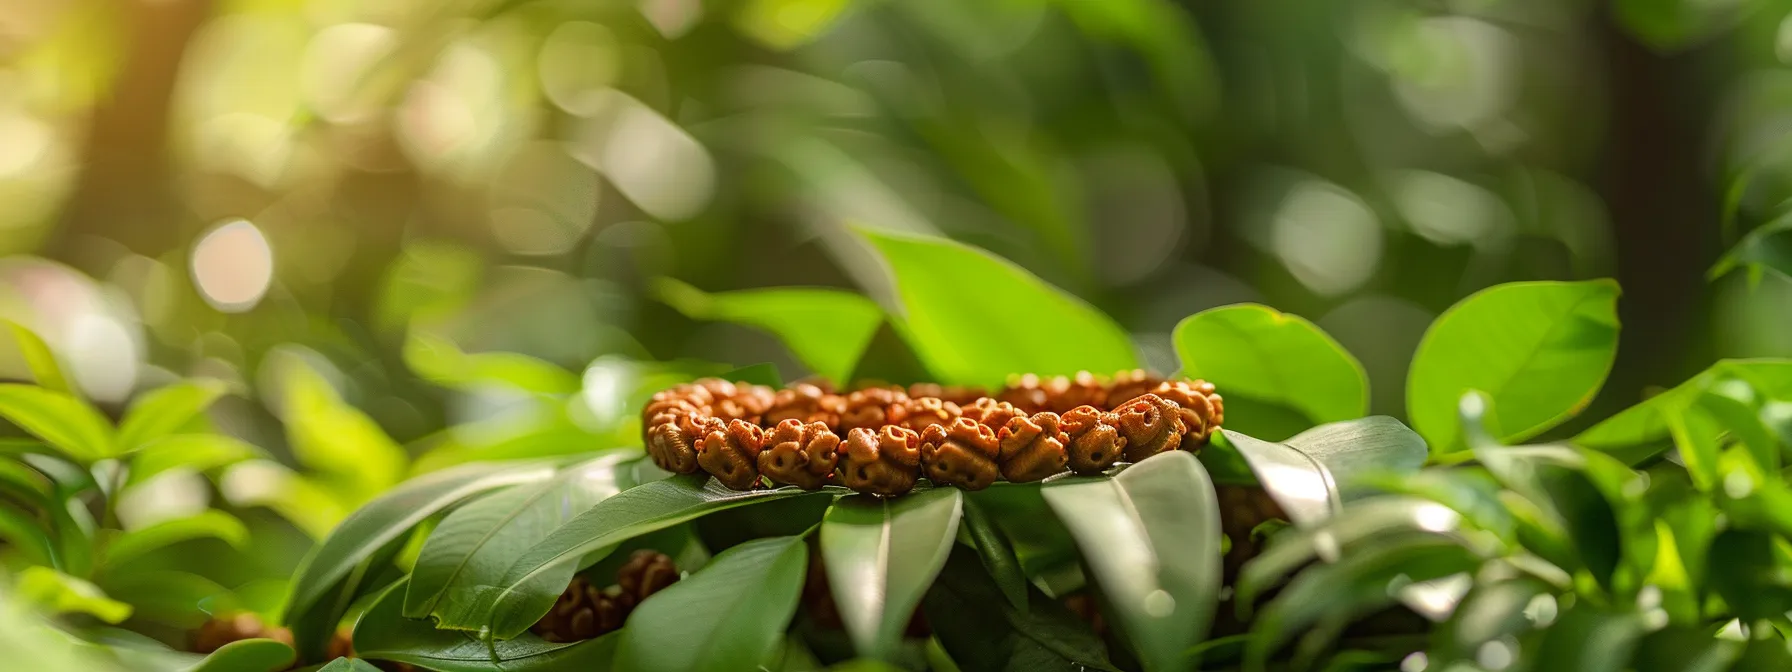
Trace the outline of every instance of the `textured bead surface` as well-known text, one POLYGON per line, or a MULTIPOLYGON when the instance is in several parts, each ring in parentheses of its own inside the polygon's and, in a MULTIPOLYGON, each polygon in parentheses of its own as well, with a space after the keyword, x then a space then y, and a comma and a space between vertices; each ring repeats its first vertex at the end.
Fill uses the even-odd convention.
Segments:
POLYGON ((1115 411, 1120 432, 1127 442, 1124 457, 1127 462, 1138 462, 1159 453, 1177 449, 1180 445, 1185 430, 1179 417, 1179 406, 1152 393, 1131 400, 1115 411))
POLYGON ((1118 429, 1118 418, 1115 414, 1102 411, 1092 406, 1080 406, 1061 416, 1061 427, 1068 438, 1066 446, 1068 467, 1076 473, 1086 475, 1098 474, 1117 463, 1123 455, 1126 444, 1118 429))
POLYGON ((993 430, 998 430, 1006 425, 1013 418, 1031 415, 1008 401, 999 401, 985 397, 963 410, 962 416, 981 423, 989 427, 993 430))
POLYGON ((764 423, 774 425, 788 419, 795 419, 804 423, 821 422, 831 427, 837 427, 840 420, 841 398, 827 392, 817 385, 800 383, 775 393, 772 403, 762 418, 764 423))
POLYGON ((899 388, 874 387, 855 391, 846 396, 840 418, 840 430, 845 431, 861 427, 875 429, 886 424, 901 424, 906 414, 908 396, 899 388))
POLYGON ((994 482, 999 474, 997 461, 998 441, 995 432, 985 425, 967 418, 960 418, 950 425, 931 425, 921 436, 921 458, 927 476, 936 484, 957 486, 970 490, 981 490, 994 482))
POLYGON ((705 425, 704 433, 699 442, 697 459, 700 466, 725 486, 737 490, 751 490, 759 484, 758 457, 764 444, 764 432, 758 426, 736 419, 723 426, 716 420, 705 425))
POLYGON ((823 423, 815 422, 805 424, 797 419, 786 419, 768 432, 758 459, 760 472, 777 483, 814 490, 827 484, 837 465, 837 450, 841 442, 840 438, 823 423))
POLYGON ((1212 432, 1217 426, 1221 413, 1212 384, 1201 380, 1191 381, 1172 381, 1162 383, 1153 393, 1176 404, 1179 408, 1177 414, 1184 426, 1185 434, 1181 447, 1186 450, 1197 450, 1207 443, 1212 432))
POLYGON ((962 415, 962 409, 956 404, 936 398, 911 398, 905 404, 903 424, 906 428, 919 432, 932 425, 948 425, 962 415))
MULTIPOLYGON (((647 437, 646 448, 655 465, 666 471, 683 474, 695 473, 700 470, 695 449, 687 433, 680 429, 677 422, 664 422, 650 428, 647 437)), ((720 421, 710 417, 709 421, 719 425, 720 421)))
POLYGON ((886 426, 879 431, 863 428, 852 430, 841 445, 838 471, 842 484, 858 492, 886 496, 901 495, 912 489, 918 479, 920 471, 919 434, 909 429, 897 426, 886 426))
POLYGON ((617 570, 617 582, 623 592, 632 597, 637 604, 681 579, 680 574, 671 557, 650 549, 640 549, 633 552, 626 563, 617 570))
POLYGON ((998 434, 1000 472, 1003 478, 1012 482, 1028 482, 1037 481, 1064 471, 1068 463, 1067 446, 1070 437, 1062 430, 1061 416, 1052 412, 1041 412, 1029 418, 1019 417, 1012 419, 998 434))

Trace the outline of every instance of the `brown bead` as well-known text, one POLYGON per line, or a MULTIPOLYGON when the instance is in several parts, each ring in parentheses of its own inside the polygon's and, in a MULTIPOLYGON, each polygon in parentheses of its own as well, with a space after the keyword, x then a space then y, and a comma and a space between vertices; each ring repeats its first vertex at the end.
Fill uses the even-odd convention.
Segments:
POLYGON ((765 424, 775 425, 787 419, 795 419, 804 423, 821 422, 831 427, 838 427, 843 404, 841 398, 811 384, 798 383, 777 392, 770 407, 761 418, 765 424))
POLYGON ((1107 389, 1094 375, 1086 371, 1082 371, 1070 377, 1062 376, 1054 377, 1045 383, 1046 401, 1044 409, 1060 414, 1078 406, 1104 403, 1107 395, 1107 389))
POLYGON ((1185 433, 1181 448, 1188 450, 1197 450, 1206 444, 1212 432, 1216 430, 1222 417, 1222 410, 1217 404, 1218 395, 1214 394, 1214 385, 1202 380, 1189 381, 1171 381, 1160 384, 1153 394, 1175 403, 1179 408, 1178 415, 1184 425, 1185 433))
POLYGON ((942 425, 931 425, 922 433, 920 446, 922 463, 927 476, 936 484, 957 486, 970 490, 985 489, 997 479, 999 470, 996 460, 998 455, 998 443, 996 433, 987 426, 973 420, 960 417, 949 427, 942 425))
POLYGON ((979 398, 986 396, 985 391, 980 388, 964 386, 944 386, 934 383, 915 383, 908 388, 908 396, 917 399, 928 397, 935 398, 963 407, 973 403, 979 398))
POLYGON ((837 465, 837 450, 841 442, 840 438, 823 423, 815 422, 805 424, 797 419, 786 419, 767 432, 763 449, 757 458, 760 472, 780 484, 792 485, 811 490, 817 489, 827 484, 837 465))
POLYGON ((734 395, 716 400, 712 405, 713 414, 725 421, 742 420, 756 425, 762 416, 772 405, 775 399, 774 393, 769 387, 746 384, 738 384, 734 395))
POLYGON ((1011 378, 1007 386, 994 397, 998 401, 1009 403, 1026 414, 1046 409, 1050 397, 1043 386, 1043 381, 1036 375, 1030 373, 1011 378))
POLYGON ((697 446, 697 460, 701 467, 724 485, 735 490, 752 490, 759 484, 758 459, 765 439, 763 430, 742 420, 731 420, 724 427, 719 419, 713 419, 704 425, 704 432, 697 446))
POLYGON ((1130 462, 1138 462, 1159 453, 1177 449, 1181 443, 1185 429, 1180 418, 1180 407, 1175 404, 1154 394, 1146 394, 1127 402, 1115 411, 1121 435, 1127 440, 1125 459, 1130 462))
POLYGON ((916 397, 908 400, 904 405, 902 424, 909 429, 920 432, 933 425, 948 425, 961 416, 962 410, 957 404, 932 397, 916 397))
POLYGON ((665 554, 649 549, 639 549, 634 552, 623 566, 618 569, 617 578, 621 592, 627 595, 637 604, 681 579, 679 572, 671 558, 665 554))
POLYGON ((841 432, 861 427, 874 429, 886 424, 900 424, 906 415, 908 397, 900 388, 882 387, 872 387, 851 392, 844 399, 844 405, 840 418, 841 432))
POLYGON ((1030 415, 1012 403, 1004 401, 999 401, 985 397, 970 406, 963 409, 962 416, 981 423, 989 427, 994 431, 1004 427, 1012 418, 1030 415))
POLYGON ((1109 383, 1105 397, 1102 401, 1092 404, 1099 407, 1112 409, 1134 398, 1151 392, 1163 382, 1162 378, 1150 374, 1141 368, 1117 373, 1109 383))
POLYGON ((1066 447, 1069 467, 1078 474, 1087 475, 1098 474, 1115 464, 1122 456, 1127 443, 1118 428, 1118 415, 1102 411, 1092 406, 1080 406, 1061 416, 1061 427, 1069 438, 1066 447))
POLYGON ((629 614, 637 604, 636 600, 618 585, 613 585, 597 593, 592 602, 593 608, 586 613, 594 615, 595 627, 593 634, 580 637, 580 639, 589 639, 620 629, 629 614))
POLYGON ((1064 471, 1067 465, 1067 447, 1070 438, 1062 429, 1061 416, 1052 412, 1041 412, 1030 418, 1018 417, 1011 420, 998 434, 1000 471, 1003 477, 1010 482, 1028 482, 1037 481, 1064 471))
POLYGON ((701 415, 707 412, 686 398, 670 398, 651 401, 644 407, 642 415, 644 425, 649 426, 680 417, 701 415))
POLYGON ((858 492, 886 496, 900 495, 910 491, 918 479, 920 468, 919 442, 921 436, 912 430, 897 426, 884 426, 880 432, 861 427, 851 431, 840 447, 838 471, 842 484, 858 492))
POLYGON ((196 653, 209 654, 228 644, 246 639, 269 638, 291 645, 293 641, 290 631, 282 627, 268 625, 256 614, 249 612, 237 612, 219 615, 207 621, 189 634, 190 649, 196 653))
MULTIPOLYGON (((691 435, 680 429, 678 422, 663 422, 648 429, 646 440, 646 448, 655 465, 669 472, 684 474, 695 473, 700 470, 696 450, 690 439, 691 435)), ((721 423, 713 418, 707 418, 712 422, 721 423)))
POLYGON ((696 380, 691 383, 693 387, 703 390, 710 398, 704 403, 712 404, 717 401, 735 396, 739 392, 736 384, 720 378, 707 377, 696 380))
POLYGON ((691 383, 682 383, 656 393, 650 399, 650 403, 672 400, 682 400, 699 407, 707 406, 715 400, 708 390, 691 383))

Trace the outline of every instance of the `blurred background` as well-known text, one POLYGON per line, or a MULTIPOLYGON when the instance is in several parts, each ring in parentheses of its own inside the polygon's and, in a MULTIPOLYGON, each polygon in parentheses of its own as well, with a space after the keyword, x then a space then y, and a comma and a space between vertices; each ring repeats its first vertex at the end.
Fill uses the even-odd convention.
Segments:
MULTIPOLYGON (((708 291, 799 285, 888 293, 886 274, 848 226, 876 226, 948 236, 998 253, 1115 317, 1156 370, 1176 369, 1168 332, 1182 317, 1216 305, 1255 300, 1314 320, 1368 367, 1375 413, 1401 415, 1406 364, 1428 322, 1460 297, 1511 280, 1616 277, 1624 288, 1620 361, 1583 425, 1725 357, 1792 355, 1792 281, 1758 267, 1791 254, 1774 227, 1792 186, 1792 3, 1781 0, 539 0, 0 0, 0 314, 41 334, 82 393, 116 416, 133 394, 184 377, 218 378, 238 389, 211 414, 218 430, 266 453, 210 480, 177 468, 142 486, 141 505, 121 507, 126 528, 218 504, 260 515, 256 553, 220 553, 206 580, 250 596, 254 577, 282 576, 303 548, 360 502, 407 474, 465 460, 635 444, 627 400, 670 379, 771 361, 788 380, 810 373, 768 333, 689 318, 667 304, 670 277, 708 291), (383 457, 335 468, 291 414, 324 407, 335 455, 383 457), (463 375, 469 352, 527 355, 493 362, 504 373, 463 375)), ((927 374, 886 326, 854 376, 905 382, 927 374)), ((30 380, 23 356, 0 344, 0 378, 30 380)), ((1002 300, 965 287, 966 302, 1002 300)))

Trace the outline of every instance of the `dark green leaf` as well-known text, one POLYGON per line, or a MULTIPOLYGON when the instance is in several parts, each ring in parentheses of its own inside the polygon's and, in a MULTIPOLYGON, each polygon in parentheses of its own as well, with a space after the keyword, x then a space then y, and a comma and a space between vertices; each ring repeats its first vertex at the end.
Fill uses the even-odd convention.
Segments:
MULTIPOLYGON (((1784 398, 1792 394, 1792 359, 1748 359, 1744 360, 1722 360, 1690 379, 1602 421, 1574 438, 1576 444, 1608 452, 1615 452, 1665 440, 1670 434, 1666 411, 1675 408, 1683 408, 1695 403, 1702 393, 1725 380, 1733 379, 1745 382, 1758 394, 1769 400, 1784 398)), ((1632 463, 1652 455, 1653 451, 1624 450, 1619 456, 1632 463)))
POLYGON ((229 643, 208 655, 197 666, 190 668, 185 672, 277 672, 289 669, 295 660, 296 655, 293 649, 285 643, 270 639, 247 639, 229 643))
POLYGON ((839 384, 845 384, 872 337, 883 321, 882 312, 874 302, 858 294, 832 289, 791 287, 708 293, 671 278, 659 278, 654 285, 654 293, 660 299, 693 319, 733 322, 766 330, 778 336, 800 362, 816 373, 839 384))
POLYGON ((1157 455, 1129 467, 1113 478, 1075 479, 1046 485, 1042 491, 1045 499, 1074 536, 1088 568, 1114 608, 1117 619, 1147 669, 1180 669, 1183 652, 1204 637, 1213 617, 1221 580, 1219 511, 1214 487, 1198 461, 1190 452, 1174 451, 1157 455))
POLYGON ((1072 374, 1080 370, 1110 372, 1137 368, 1132 345, 1125 332, 1103 313, 1010 263, 982 250, 948 240, 863 228, 859 230, 889 264, 894 276, 900 311, 891 319, 929 370, 943 383, 997 386, 1013 373, 1030 372, 1043 376, 1072 374), (989 300, 973 301, 965 292, 972 287, 989 300), (1041 316, 1050 316, 1052 327, 1044 330, 1038 327, 1041 316))
MULTIPOLYGON (((1354 357, 1321 329, 1303 318, 1257 304, 1241 304, 1208 309, 1182 320, 1174 330, 1174 344, 1186 377, 1207 379, 1223 390, 1229 403, 1242 397, 1293 408, 1305 416, 1307 426, 1359 418, 1368 411, 1369 385, 1366 373, 1354 357)), ((1249 432, 1251 418, 1240 414, 1231 426, 1249 432)))
POLYGON ((643 601, 629 617, 618 647, 616 662, 618 670, 750 670, 772 663, 797 604, 807 569, 807 545, 802 537, 780 537, 751 541, 723 552, 704 568, 643 601))
MULTIPOLYGON (((1648 634, 1638 644, 1632 662, 1637 672, 1723 672, 1742 656, 1745 646, 1743 642, 1716 638, 1706 627, 1670 627, 1648 634)), ((1774 667, 1752 667, 1739 669, 1777 669, 1774 667)))
POLYGON ((1022 605, 1010 605, 996 581, 964 549, 955 549, 925 599, 923 607, 940 643, 960 667, 971 670, 1008 670, 1019 672, 1062 670, 1072 672, 1088 669, 1112 670, 1103 641, 1063 605, 1027 585, 1022 605))
POLYGON ((1466 392, 1479 391, 1489 395, 1497 415, 1488 418, 1488 430, 1495 440, 1510 442, 1532 437, 1580 412, 1602 385, 1615 357, 1618 327, 1615 309, 1619 289, 1611 280, 1579 282, 1525 282, 1500 285, 1478 292, 1450 308, 1428 329, 1413 360, 1408 379, 1407 396, 1410 421, 1436 453, 1451 453, 1467 448, 1459 430, 1456 405, 1466 392))
POLYGON ((20 353, 37 384, 52 391, 78 396, 79 391, 72 385, 54 353, 44 340, 21 324, 8 320, 3 320, 9 328, 20 353))
POLYGON ((521 633, 548 611, 581 560, 592 561, 590 554, 630 538, 681 523, 715 511, 788 497, 833 496, 842 490, 806 491, 791 487, 767 490, 733 491, 715 482, 703 473, 645 483, 608 499, 574 517, 524 553, 508 568, 494 603, 490 622, 493 635, 504 639, 521 633))
POLYGON ((975 495, 965 498, 962 524, 967 536, 976 550, 985 570, 1000 589, 1003 596, 1017 609, 1026 609, 1028 583, 1012 544, 978 503, 975 495))
POLYGON ((90 462, 112 455, 115 443, 111 425, 98 411, 84 401, 67 394, 32 385, 7 383, 0 385, 0 415, 78 461, 90 462))
POLYGON ((24 554, 25 558, 34 564, 62 568, 61 559, 57 557, 58 549, 49 533, 35 515, 19 510, 9 503, 0 502, 0 540, 4 540, 8 545, 24 554))
POLYGON ((356 622, 353 636, 355 651, 366 658, 401 662, 447 672, 485 672, 496 668, 511 672, 543 672, 565 670, 605 670, 613 658, 621 634, 615 633, 592 640, 566 643, 549 643, 530 633, 525 633, 513 639, 484 642, 470 632, 435 629, 429 621, 409 619, 402 614, 407 588, 407 582, 400 582, 381 595, 356 622))
MULTIPOLYGON (((1714 281, 1738 269, 1748 269, 1750 277, 1758 279, 1763 271, 1769 271, 1786 278, 1792 278, 1792 217, 1782 216, 1751 230, 1726 253, 1708 272, 1708 277, 1714 281)), ((1640 4, 1639 0, 1630 0, 1628 4, 1640 4)))
POLYGON ((133 569, 127 572, 102 575, 97 580, 104 591, 113 598, 133 606, 133 619, 145 619, 161 624, 187 628, 199 627, 208 617, 206 605, 231 599, 230 590, 210 579, 193 573, 175 570, 153 570, 133 569))
MULTIPOLYGON (((1530 629, 1535 623, 1526 613, 1534 599, 1549 595, 1552 587, 1547 583, 1528 577, 1480 583, 1471 589, 1442 627, 1441 639, 1452 659, 1472 659, 1479 649, 1487 643, 1530 629)), ((1543 599, 1553 600, 1552 596, 1543 599)))
POLYGON ((1440 503, 1402 497, 1382 497, 1368 500, 1353 506, 1348 515, 1331 518, 1313 527, 1282 536, 1272 543, 1242 569, 1236 583, 1235 602, 1242 615, 1248 615, 1256 599, 1286 576, 1316 559, 1331 562, 1338 561, 1340 551, 1360 543, 1371 545, 1382 543, 1384 537, 1420 532, 1430 534, 1454 533, 1459 527, 1460 516, 1440 503))
POLYGON ((1774 536, 1762 532, 1732 529, 1720 532, 1711 540, 1707 573, 1703 583, 1713 589, 1745 623, 1781 617, 1792 608, 1792 589, 1785 585, 1775 561, 1774 536))
POLYGON ((1221 429, 1230 445, 1234 447, 1252 469, 1258 482, 1295 523, 1302 525, 1314 524, 1331 516, 1341 510, 1342 500, 1335 479, 1326 466, 1312 457, 1285 444, 1262 441, 1228 429, 1221 429))
POLYGON ((180 430, 199 416, 219 397, 226 393, 226 385, 220 381, 209 379, 193 379, 171 384, 144 395, 132 404, 120 424, 117 443, 121 451, 136 450, 151 442, 168 436, 180 430))
POLYGON ((1617 672, 1625 669, 1638 639, 1645 631, 1644 618, 1637 613, 1612 613, 1578 605, 1561 614, 1547 630, 1533 657, 1536 672, 1617 672))
POLYGON ((866 495, 842 496, 826 514, 820 529, 820 547, 834 598, 842 619, 861 656, 887 660, 900 639, 917 605, 953 546, 962 510, 963 494, 958 488, 939 487, 897 498, 880 498, 866 495))
POLYGON ((240 520, 224 511, 209 509, 192 516, 165 521, 120 534, 104 545, 98 561, 104 566, 115 567, 127 566, 145 555, 167 546, 194 539, 215 538, 240 548, 248 539, 249 531, 240 520))

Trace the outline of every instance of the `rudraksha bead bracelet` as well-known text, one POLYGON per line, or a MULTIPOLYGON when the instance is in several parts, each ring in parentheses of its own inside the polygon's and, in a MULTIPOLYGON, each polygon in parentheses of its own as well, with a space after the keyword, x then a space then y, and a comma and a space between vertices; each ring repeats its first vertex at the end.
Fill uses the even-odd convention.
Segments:
POLYGON ((769 483, 815 489, 834 483, 864 493, 890 497, 907 493, 923 475, 936 484, 977 490, 1000 480, 1031 483, 1060 473, 1096 474, 1122 461, 1135 462, 1168 450, 1200 450, 1223 421, 1223 400, 1207 381, 1167 381, 1136 370, 1105 378, 1084 372, 1068 377, 1017 376, 992 397, 977 389, 921 384, 906 387, 871 384, 842 394, 820 385, 799 382, 780 390, 708 377, 655 394, 643 410, 643 441, 656 466, 679 474, 706 472, 728 488, 747 491, 769 483))

